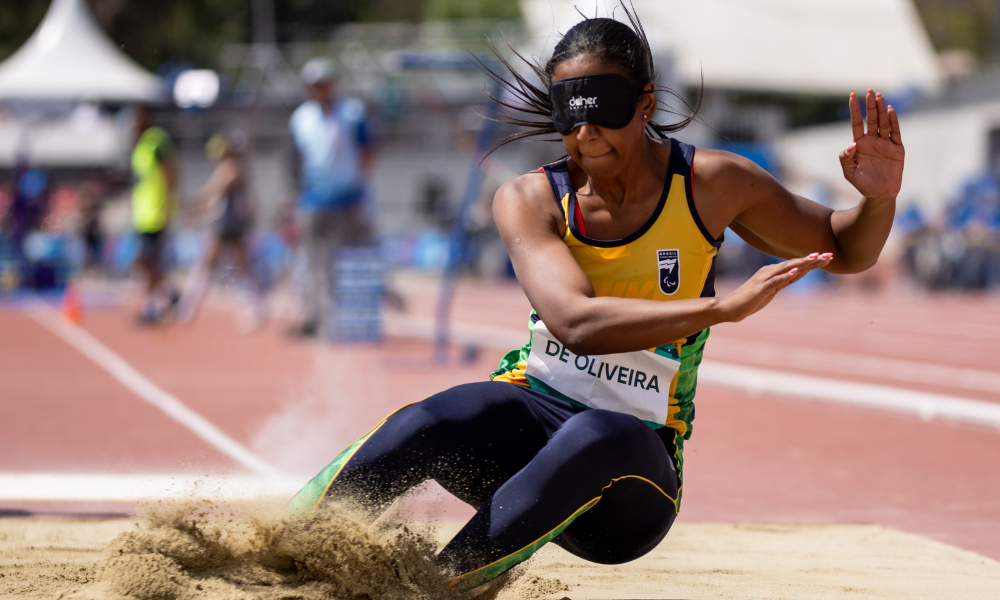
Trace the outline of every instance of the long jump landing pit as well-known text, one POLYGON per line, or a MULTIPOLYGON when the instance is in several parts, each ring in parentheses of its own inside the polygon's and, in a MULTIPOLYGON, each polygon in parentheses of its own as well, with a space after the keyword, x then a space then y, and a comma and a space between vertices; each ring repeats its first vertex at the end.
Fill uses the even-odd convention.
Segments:
MULTIPOLYGON (((873 525, 684 523, 678 523, 660 546, 648 555, 630 563, 614 566, 587 563, 550 544, 528 561, 522 578, 501 591, 496 600, 632 598, 665 599, 725 598, 730 599, 976 599, 997 598, 1000 591, 1000 562, 949 545, 873 525)), ((109 542, 118 534, 136 528, 133 520, 77 521, 0 518, 0 598, 35 598, 82 597, 74 593, 93 581, 109 542)), ((244 592, 239 598, 288 599, 300 597, 293 587, 244 592)), ((168 598, 231 598, 193 590, 168 598)), ((437 528, 442 540, 450 536, 461 524, 447 521, 437 528)), ((123 600, 123 596, 95 596, 93 586, 83 597, 123 600)))

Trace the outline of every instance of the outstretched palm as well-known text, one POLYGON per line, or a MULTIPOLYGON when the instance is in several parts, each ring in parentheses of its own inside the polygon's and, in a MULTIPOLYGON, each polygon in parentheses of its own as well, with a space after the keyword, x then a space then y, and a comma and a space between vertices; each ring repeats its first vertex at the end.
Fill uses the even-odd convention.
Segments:
POLYGON ((904 158, 904 150, 901 139, 898 117, 894 109, 886 104, 884 97, 869 89, 866 95, 867 131, 861 114, 860 103, 856 95, 852 93, 850 97, 850 111, 854 143, 839 154, 845 178, 867 198, 895 198, 901 187, 904 158))

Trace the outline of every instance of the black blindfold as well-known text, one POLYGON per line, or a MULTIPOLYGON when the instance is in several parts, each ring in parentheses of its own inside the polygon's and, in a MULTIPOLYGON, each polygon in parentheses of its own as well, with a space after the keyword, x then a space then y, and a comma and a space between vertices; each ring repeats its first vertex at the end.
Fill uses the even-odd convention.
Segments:
POLYGON ((638 96, 652 91, 637 92, 626 78, 617 74, 601 74, 561 79, 550 83, 550 96, 553 108, 552 117, 555 129, 562 135, 568 135, 576 128, 586 123, 612 129, 624 128, 633 118, 637 105, 638 96))

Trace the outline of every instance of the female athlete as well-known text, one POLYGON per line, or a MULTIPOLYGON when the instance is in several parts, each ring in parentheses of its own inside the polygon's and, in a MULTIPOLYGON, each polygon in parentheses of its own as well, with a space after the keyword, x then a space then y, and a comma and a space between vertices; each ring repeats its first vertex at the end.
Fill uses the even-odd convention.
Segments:
POLYGON ((250 259, 250 236, 252 232, 253 210, 251 200, 248 196, 244 161, 242 156, 246 141, 243 135, 217 133, 210 137, 206 144, 206 157, 218 163, 210 179, 194 198, 200 210, 213 216, 213 236, 207 253, 201 262, 195 265, 188 277, 178 310, 178 318, 182 323, 193 319, 202 300, 212 272, 218 265, 227 249, 233 252, 239 272, 253 291, 254 297, 250 313, 241 325, 243 332, 249 332, 261 326, 266 318, 266 300, 263 287, 253 270, 250 259))
POLYGON ((856 96, 849 98, 854 141, 840 155, 844 175, 864 198, 852 209, 834 211, 790 193, 754 163, 726 152, 698 149, 665 136, 687 124, 657 125, 653 66, 642 26, 627 10, 632 27, 610 19, 586 19, 567 32, 540 74, 545 88, 536 87, 514 72, 506 87, 525 103, 514 106, 545 121, 516 120, 535 129, 513 137, 558 132, 569 156, 505 184, 495 196, 494 217, 532 308, 529 343, 507 355, 489 381, 459 386, 398 410, 338 456, 291 501, 290 511, 307 514, 330 498, 362 500, 376 515, 409 488, 431 478, 479 511, 437 556, 458 591, 471 589, 510 569, 549 541, 586 560, 610 564, 633 560, 654 548, 670 529, 680 504, 684 442, 691 436, 697 371, 711 325, 742 320, 766 306, 778 292, 816 268, 836 273, 860 272, 874 265, 889 233, 902 174, 904 156, 897 116, 881 95, 867 91, 867 132, 856 96), (762 268, 734 292, 715 298, 713 264, 727 227, 758 249, 787 261, 762 268))

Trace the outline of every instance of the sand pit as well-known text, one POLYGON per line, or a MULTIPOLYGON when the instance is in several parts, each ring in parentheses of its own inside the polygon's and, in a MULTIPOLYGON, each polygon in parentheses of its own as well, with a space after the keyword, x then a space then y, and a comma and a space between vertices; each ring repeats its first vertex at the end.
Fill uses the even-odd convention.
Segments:
MULTIPOLYGON (((197 512, 188 507, 181 512, 161 511, 138 526, 134 520, 84 522, 20 519, 0 519, 0 598, 185 599, 437 598, 444 596, 439 575, 423 567, 433 544, 430 527, 388 527, 374 534, 347 519, 334 526, 319 526, 307 533, 283 531, 273 523, 227 514, 217 507, 197 512)), ((844 599, 996 598, 1000 585, 1000 563, 976 554, 900 532, 864 525, 747 525, 680 522, 656 551, 638 561, 618 566, 593 565, 550 545, 529 562, 521 577, 499 593, 498 600, 616 598, 775 598, 844 599)), ((436 526, 436 540, 446 539, 459 527, 455 522, 436 526)))

